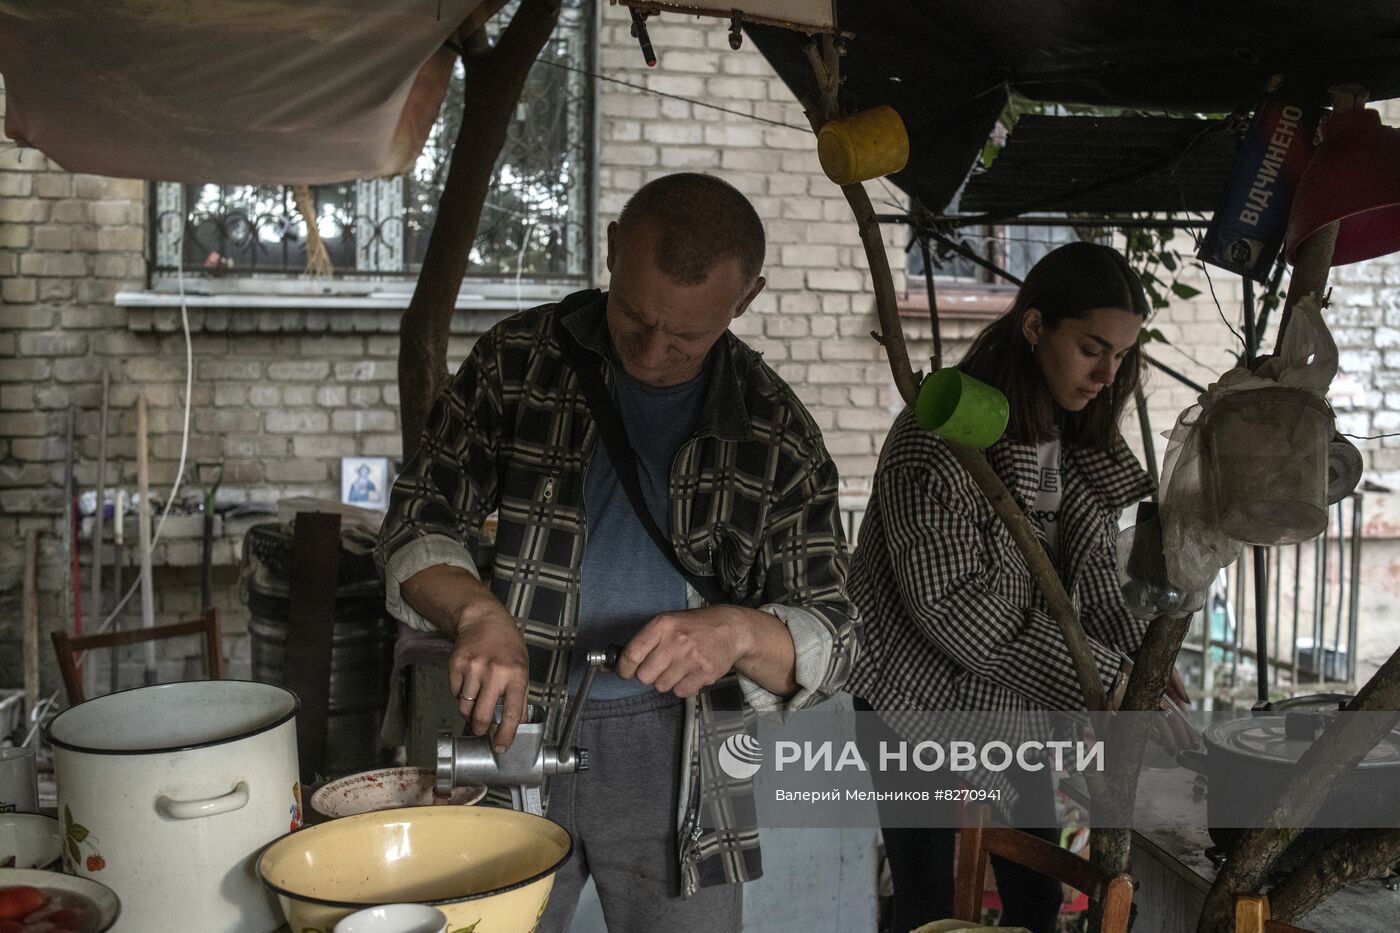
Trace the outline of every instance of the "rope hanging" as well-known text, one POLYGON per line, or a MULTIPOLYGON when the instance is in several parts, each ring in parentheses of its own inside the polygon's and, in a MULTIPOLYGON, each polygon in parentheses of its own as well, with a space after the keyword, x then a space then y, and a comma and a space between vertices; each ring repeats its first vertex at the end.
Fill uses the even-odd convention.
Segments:
POLYGON ((314 277, 331 277, 334 273, 334 266, 317 225, 317 217, 313 195, 308 185, 294 185, 291 189, 298 212, 302 215, 306 225, 306 261, 305 274, 314 277))

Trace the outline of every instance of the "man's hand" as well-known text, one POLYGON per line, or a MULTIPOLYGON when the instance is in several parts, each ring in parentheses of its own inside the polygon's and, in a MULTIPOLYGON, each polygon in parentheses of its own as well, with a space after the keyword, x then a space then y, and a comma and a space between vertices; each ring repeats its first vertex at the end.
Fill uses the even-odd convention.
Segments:
POLYGON ((401 583, 401 596, 410 606, 455 642, 449 665, 449 684, 464 719, 471 722, 474 733, 484 735, 492 720, 496 703, 504 698, 503 720, 496 736, 497 751, 504 751, 513 741, 518 724, 523 721, 528 687, 528 655, 517 623, 474 572, 458 566, 434 565, 420 571, 401 583))
POLYGON ((617 673, 624 678, 636 677, 641 683, 654 685, 659 692, 669 692, 686 699, 727 674, 750 649, 753 641, 752 632, 742 618, 743 609, 727 606, 711 606, 703 608, 664 613, 656 616, 626 644, 619 659, 617 673))
POLYGON ((489 605, 463 617, 459 623, 454 647, 449 663, 449 684, 459 703, 459 710, 463 718, 470 721, 473 732, 478 735, 484 734, 491 723, 497 702, 504 700, 502 719, 495 736, 495 751, 502 752, 512 744, 517 728, 525 714, 528 684, 528 658, 524 640, 515 620, 499 605, 489 605))

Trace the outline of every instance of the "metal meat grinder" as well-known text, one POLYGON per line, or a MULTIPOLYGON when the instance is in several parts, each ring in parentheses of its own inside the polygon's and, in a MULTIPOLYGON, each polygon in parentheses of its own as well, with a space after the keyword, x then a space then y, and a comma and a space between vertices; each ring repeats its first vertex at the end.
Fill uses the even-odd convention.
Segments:
POLYGON ((527 721, 519 724, 513 744, 500 755, 494 751, 494 736, 502 715, 502 708, 498 703, 491 727, 481 736, 470 734, 468 724, 459 737, 446 730, 438 735, 435 792, 441 797, 450 796, 454 788, 469 785, 510 786, 512 809, 542 815, 541 786, 548 775, 586 771, 589 764, 588 750, 573 746, 582 710, 597 670, 613 671, 616 667, 620 646, 611 646, 605 650, 587 651, 585 669, 579 689, 568 711, 559 744, 551 745, 544 743, 544 724, 532 705, 527 711, 527 721))

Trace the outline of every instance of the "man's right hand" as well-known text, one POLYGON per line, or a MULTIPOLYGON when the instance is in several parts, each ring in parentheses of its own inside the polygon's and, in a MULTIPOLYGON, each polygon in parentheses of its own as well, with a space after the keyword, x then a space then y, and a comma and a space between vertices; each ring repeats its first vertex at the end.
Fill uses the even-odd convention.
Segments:
POLYGON ((491 724, 497 702, 504 702, 503 718, 496 735, 496 748, 499 753, 509 747, 524 716, 528 689, 528 656, 521 631, 511 615, 473 571, 458 566, 434 565, 420 571, 401 583, 401 596, 407 604, 455 642, 449 665, 449 684, 464 719, 469 721, 475 734, 484 734, 491 724))
POLYGON ((477 735, 485 734, 492 721, 497 702, 503 702, 502 720, 495 734, 495 752, 503 752, 512 744, 519 724, 523 721, 526 707, 528 683, 528 656, 523 637, 514 618, 500 606, 490 606, 464 616, 458 624, 454 648, 449 663, 449 684, 459 703, 459 711, 477 735))

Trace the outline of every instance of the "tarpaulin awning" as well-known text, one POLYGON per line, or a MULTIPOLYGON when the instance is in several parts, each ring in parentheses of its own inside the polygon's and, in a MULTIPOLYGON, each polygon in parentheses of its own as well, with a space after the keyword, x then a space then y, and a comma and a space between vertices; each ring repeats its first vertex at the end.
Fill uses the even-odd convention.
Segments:
POLYGON ((0 69, 6 85, 5 132, 12 140, 41 149, 66 170, 135 178, 228 183, 326 183, 402 173, 412 165, 438 113, 456 55, 443 44, 482 0, 209 0, 196 4, 166 0, 6 0, 0 3, 0 69))
MULTIPOLYGON (((1323 4, 1314 0, 1240 0, 1230 3, 1182 3, 1175 0, 997 0, 838 0, 838 27, 852 35, 841 60, 843 109, 853 111, 887 103, 901 113, 912 140, 909 165, 891 179, 933 212, 945 208, 979 155, 1012 91, 1032 100, 1202 114, 1254 109, 1272 75, 1284 74, 1290 86, 1314 86, 1319 94, 1330 84, 1355 81, 1368 89, 1373 100, 1400 96, 1400 4, 1392 0, 1352 0, 1323 4)), ((779 29, 755 26, 748 33, 799 99, 813 86, 810 66, 802 50, 806 37, 779 29)), ((1058 171, 1089 153, 1046 153, 1027 165, 1056 166, 1058 171)), ((1128 193, 1121 190, 1114 201, 1119 211, 1135 210, 1128 193)), ((1148 160, 1170 151, 1178 142, 1167 139, 1155 153, 1137 149, 1148 160)), ((1058 209, 1085 209, 1072 203, 1058 209)))

